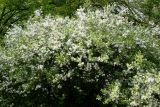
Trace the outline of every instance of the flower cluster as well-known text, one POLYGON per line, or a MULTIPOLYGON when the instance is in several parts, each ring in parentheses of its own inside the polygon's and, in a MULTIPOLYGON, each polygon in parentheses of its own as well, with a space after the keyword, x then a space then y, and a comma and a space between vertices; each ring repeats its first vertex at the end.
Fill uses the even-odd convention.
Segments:
MULTIPOLYGON (((124 104, 132 106, 138 106, 151 100, 151 98, 155 99, 153 94, 159 94, 160 89, 158 84, 160 76, 158 72, 160 64, 160 41, 156 35, 157 31, 141 26, 136 26, 123 17, 123 13, 114 15, 111 11, 112 8, 108 6, 102 10, 90 11, 92 10, 86 10, 82 8, 78 9, 76 14, 76 18, 71 18, 65 17, 65 18, 49 16, 49 15, 43 18, 36 12, 36 17, 31 18, 25 25, 25 27, 16 26, 7 33, 5 40, 5 47, 1 47, 0 58, 0 75, 2 76, 0 82, 0 92, 5 92, 11 94, 12 98, 8 100, 14 104, 16 104, 14 95, 18 95, 26 100, 26 95, 28 97, 34 92, 40 90, 47 95, 52 93, 53 97, 59 100, 67 98, 72 92, 66 90, 76 90, 77 96, 83 98, 90 94, 92 91, 93 96, 98 95, 98 99, 107 104, 116 101, 117 104, 124 104), (89 85, 91 89, 87 89, 89 85), (101 90, 104 95, 101 95, 101 90), (52 87, 54 91, 51 91, 52 87), (49 92, 45 90, 50 90, 49 92)), ((2 94, 0 97, 0 102, 4 104, 5 98, 2 94)), ((35 100, 31 101, 33 104, 35 100)))

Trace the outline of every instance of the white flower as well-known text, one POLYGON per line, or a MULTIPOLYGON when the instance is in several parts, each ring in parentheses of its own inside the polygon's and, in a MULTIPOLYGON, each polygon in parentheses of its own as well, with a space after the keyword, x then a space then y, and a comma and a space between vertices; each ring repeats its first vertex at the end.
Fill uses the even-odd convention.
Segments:
POLYGON ((80 19, 81 20, 85 20, 86 18, 86 13, 84 13, 84 8, 79 8, 81 9, 78 9, 76 13, 77 15, 80 19))
POLYGON ((152 83, 153 83, 155 79, 153 77, 149 77, 147 80, 147 82, 152 83))
POLYGON ((23 44, 23 45, 20 46, 20 49, 27 49, 27 46, 23 44))
POLYGON ((36 84, 35 90, 42 88, 41 87, 41 85, 39 83, 37 86, 36 84))
POLYGON ((41 70, 43 70, 43 65, 38 65, 38 69, 41 70))
POLYGON ((41 10, 37 10, 34 12, 35 16, 39 17, 40 15, 41 17, 41 10))

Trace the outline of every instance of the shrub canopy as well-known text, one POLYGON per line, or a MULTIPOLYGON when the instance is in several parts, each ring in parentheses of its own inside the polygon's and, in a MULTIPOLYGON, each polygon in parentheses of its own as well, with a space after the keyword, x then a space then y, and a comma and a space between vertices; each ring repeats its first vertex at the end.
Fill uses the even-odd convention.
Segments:
POLYGON ((158 27, 152 28, 140 26, 135 26, 124 17, 123 18, 124 11, 116 15, 111 13, 112 7, 108 6, 102 10, 98 10, 94 11, 88 10, 87 11, 82 8, 78 9, 76 13, 76 18, 71 18, 65 17, 66 18, 46 16, 45 19, 41 17, 38 10, 36 16, 32 18, 26 23, 24 29, 16 25, 7 33, 5 40, 5 46, 0 48, 0 104, 2 107, 8 105, 8 106, 19 107, 33 106, 50 107, 54 105, 57 107, 61 106, 73 107, 106 106, 144 106, 142 105, 153 106, 159 105, 160 79, 160 41, 157 36, 159 32, 158 27))

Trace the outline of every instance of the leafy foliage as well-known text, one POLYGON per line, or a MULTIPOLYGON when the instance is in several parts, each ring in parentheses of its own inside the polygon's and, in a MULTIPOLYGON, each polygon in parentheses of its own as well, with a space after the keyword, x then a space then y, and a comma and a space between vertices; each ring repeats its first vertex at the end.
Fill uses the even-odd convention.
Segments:
POLYGON ((160 7, 160 1, 158 0, 140 0, 142 1, 138 0, 133 0, 133 3, 132 1, 131 5, 134 9, 138 11, 142 14, 144 15, 143 21, 144 19, 146 22, 146 23, 150 21, 154 22, 156 24, 160 24, 159 21, 160 23, 160 11, 159 13, 160 7))
POLYGON ((37 1, 32 2, 29 0, 0 0, 0 38, 3 39, 4 35, 9 28, 14 24, 20 24, 20 23, 22 24, 24 20, 28 20, 29 17, 35 9, 32 8, 36 6, 33 4, 35 3, 37 3, 39 2, 35 2, 37 1))
POLYGON ((112 13, 113 8, 108 6, 102 10, 98 10, 94 11, 88 10, 85 13, 83 8, 78 9, 76 13, 76 18, 69 18, 67 17, 63 18, 55 16, 56 17, 46 16, 45 18, 41 18, 40 11, 36 11, 36 16, 32 18, 26 23, 24 28, 16 25, 7 33, 5 40, 5 46, 0 48, 0 102, 1 106, 26 107, 34 106, 49 107, 53 106, 60 107, 64 106, 66 107, 111 106, 149 106, 153 104, 159 104, 160 78, 159 68, 160 64, 160 41, 157 36, 157 27, 153 28, 133 25, 133 23, 124 18, 125 11, 121 12, 117 15, 112 13))

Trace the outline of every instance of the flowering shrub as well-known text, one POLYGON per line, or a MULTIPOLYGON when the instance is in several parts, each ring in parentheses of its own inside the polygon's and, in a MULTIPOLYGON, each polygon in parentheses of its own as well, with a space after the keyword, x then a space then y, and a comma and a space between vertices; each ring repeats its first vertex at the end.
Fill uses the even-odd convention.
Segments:
POLYGON ((102 10, 93 11, 89 10, 86 11, 82 8, 78 9, 76 13, 77 17, 70 19, 68 17, 64 18, 47 16, 43 18, 39 15, 32 18, 26 23, 24 28, 15 25, 7 34, 5 40, 5 47, 0 47, 0 103, 2 107, 7 105, 15 107, 30 106, 50 107, 54 105, 57 107, 61 106, 72 107, 79 107, 100 106, 104 105, 109 106, 123 105, 124 106, 137 106, 159 104, 160 80, 160 75, 159 71, 160 63, 160 41, 157 36, 157 31, 154 29, 146 28, 142 26, 134 26, 133 24, 123 17, 123 12, 116 15, 110 12, 113 7, 107 7, 102 10))

